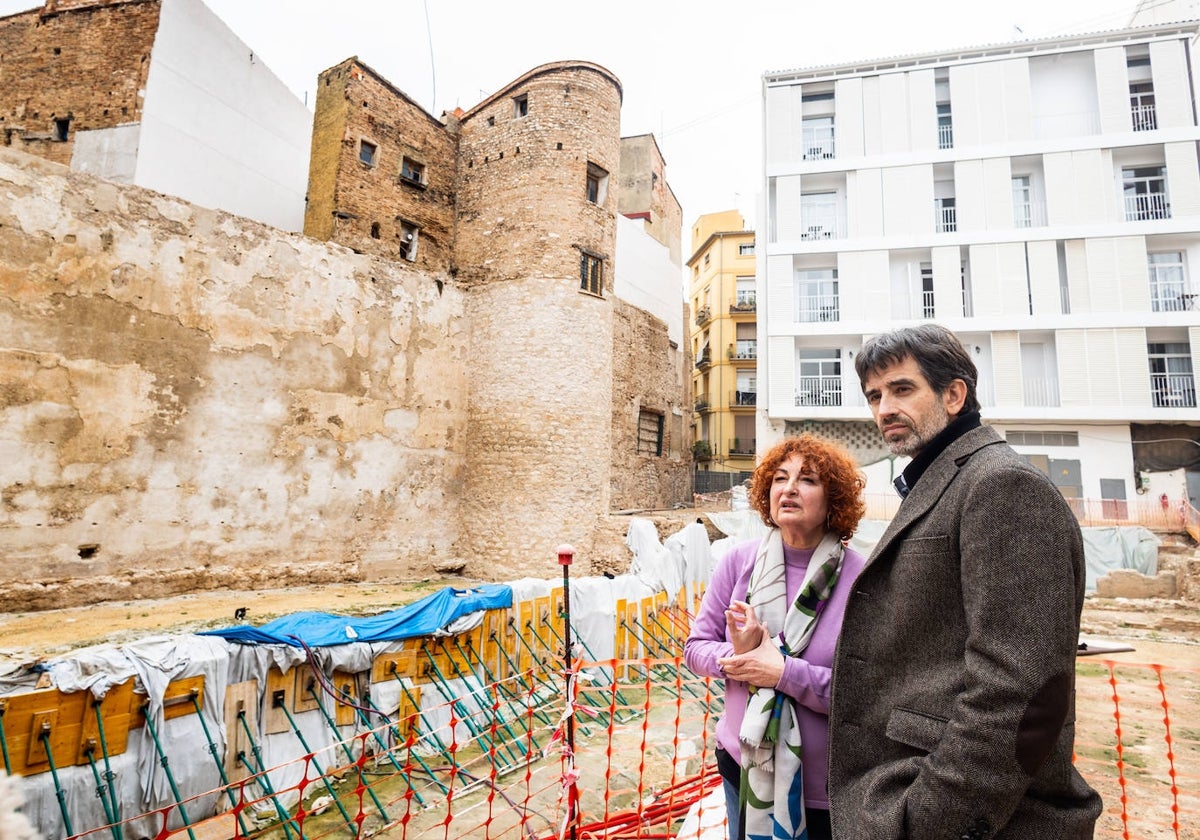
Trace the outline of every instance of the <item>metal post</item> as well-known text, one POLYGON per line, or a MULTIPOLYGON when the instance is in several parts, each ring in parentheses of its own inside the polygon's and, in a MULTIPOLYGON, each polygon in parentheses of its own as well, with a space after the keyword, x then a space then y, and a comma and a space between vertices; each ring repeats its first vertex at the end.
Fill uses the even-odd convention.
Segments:
POLYGON ((569 568, 573 560, 574 550, 572 546, 564 544, 557 548, 558 562, 562 568, 563 582, 564 639, 563 659, 566 703, 568 704, 568 713, 566 717, 566 771, 565 778, 568 785, 567 796, 568 809, 567 820, 570 840, 576 840, 579 815, 578 788, 575 769, 574 706, 574 691, 575 679, 572 653, 569 568))

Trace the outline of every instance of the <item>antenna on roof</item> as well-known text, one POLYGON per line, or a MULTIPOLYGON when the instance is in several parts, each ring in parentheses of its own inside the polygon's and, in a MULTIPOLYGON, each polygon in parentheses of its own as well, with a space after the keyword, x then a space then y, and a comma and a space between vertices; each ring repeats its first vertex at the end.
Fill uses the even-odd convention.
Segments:
POLYGON ((436 76, 431 27, 428 9, 428 0, 424 0, 424 8, 426 20, 431 70, 431 101, 429 109, 429 113, 435 113, 436 103, 436 76))

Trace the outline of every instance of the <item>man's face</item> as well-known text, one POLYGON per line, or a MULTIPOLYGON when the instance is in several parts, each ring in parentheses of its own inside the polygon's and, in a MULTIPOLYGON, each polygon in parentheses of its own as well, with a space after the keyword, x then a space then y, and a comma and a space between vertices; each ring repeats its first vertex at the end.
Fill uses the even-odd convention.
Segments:
POLYGON ((961 411, 965 398, 965 384, 956 379, 942 395, 937 394, 921 372, 918 363, 910 356, 902 361, 868 375, 864 384, 864 393, 878 427, 891 452, 896 455, 915 456, 961 411))

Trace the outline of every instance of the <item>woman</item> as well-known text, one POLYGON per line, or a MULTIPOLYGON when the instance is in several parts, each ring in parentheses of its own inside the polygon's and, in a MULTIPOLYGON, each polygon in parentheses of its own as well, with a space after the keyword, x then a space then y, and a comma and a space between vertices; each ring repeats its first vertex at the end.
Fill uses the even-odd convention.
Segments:
POLYGON ((805 827, 811 840, 831 837, 826 786, 829 703, 833 656, 849 591, 866 560, 845 546, 866 509, 860 494, 865 483, 851 455, 838 444, 807 434, 780 442, 766 453, 751 478, 750 503, 770 529, 764 538, 732 547, 716 567, 685 648, 685 661, 696 674, 725 679, 725 711, 716 727, 718 765, 724 782, 730 840, 755 835, 798 837, 805 827))

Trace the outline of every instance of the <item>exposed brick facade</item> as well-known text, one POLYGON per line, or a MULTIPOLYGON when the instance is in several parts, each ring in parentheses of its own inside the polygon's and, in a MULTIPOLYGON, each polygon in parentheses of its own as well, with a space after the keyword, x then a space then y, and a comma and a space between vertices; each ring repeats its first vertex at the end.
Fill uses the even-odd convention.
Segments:
POLYGON ((152 48, 159 21, 161 0, 62 1, 0 19, 0 122, 4 144, 66 164, 70 164, 75 132, 139 122, 152 48))
POLYGON ((440 274, 449 272, 453 243, 457 136, 371 69, 353 58, 319 74, 304 232, 317 238, 336 241, 361 252, 400 260, 405 236, 415 228, 416 260, 423 269, 440 274), (364 144, 374 151, 364 156, 364 144))

